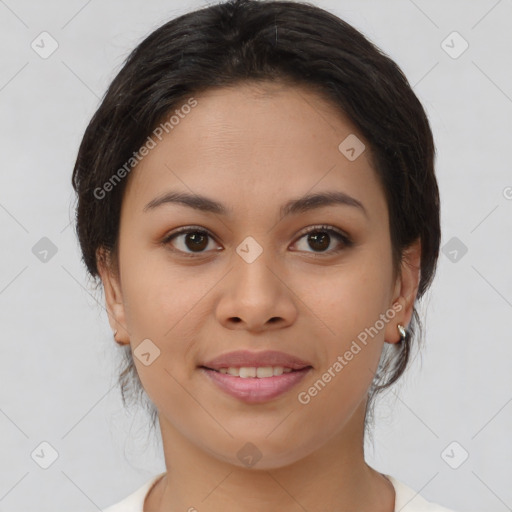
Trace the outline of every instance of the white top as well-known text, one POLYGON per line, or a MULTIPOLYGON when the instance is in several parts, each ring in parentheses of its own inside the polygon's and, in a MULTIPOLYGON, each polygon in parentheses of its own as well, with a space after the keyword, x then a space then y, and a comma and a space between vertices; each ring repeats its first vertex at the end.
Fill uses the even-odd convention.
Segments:
MULTIPOLYGON (((395 491, 395 505, 394 512, 456 512, 443 507, 435 503, 428 502, 415 491, 411 488, 387 474, 383 474, 393 484, 395 491)), ((110 506, 102 511, 104 512, 143 512, 143 506, 146 497, 153 486, 165 473, 165 472, 153 477, 138 489, 118 503, 110 506)))

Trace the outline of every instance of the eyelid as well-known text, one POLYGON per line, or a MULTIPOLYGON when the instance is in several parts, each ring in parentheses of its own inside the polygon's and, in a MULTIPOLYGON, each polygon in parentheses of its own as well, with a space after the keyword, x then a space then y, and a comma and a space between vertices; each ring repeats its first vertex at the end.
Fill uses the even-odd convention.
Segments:
POLYGON ((175 236, 184 232, 198 232, 205 233, 212 237, 212 238, 216 238, 214 236, 208 229, 198 225, 186 225, 188 226, 184 226, 177 228, 167 235, 165 237, 167 240, 175 236))
POLYGON ((347 233, 334 226, 326 224, 317 225, 309 226, 303 229, 297 236, 300 238, 305 235, 311 232, 317 232, 323 231, 330 232, 334 232, 344 239, 347 243, 351 243, 352 241, 347 233))
MULTIPOLYGON (((182 234, 185 234, 191 232, 196 232, 207 235, 211 238, 216 241, 216 237, 206 228, 196 225, 187 225, 176 229, 170 233, 164 236, 163 240, 160 243, 164 246, 168 246, 173 239, 182 234)), ((187 257, 198 257, 206 255, 210 251, 195 253, 192 252, 190 253, 185 252, 178 249, 172 248, 171 250, 187 257)))
MULTIPOLYGON (((351 247, 354 243, 348 234, 332 225, 322 224, 309 226, 300 231, 296 238, 295 243, 309 233, 322 232, 334 233, 342 242, 345 247, 351 247)), ((169 244, 169 242, 181 234, 192 232, 198 232, 206 235, 216 241, 216 237, 206 228, 196 225, 189 225, 178 228, 164 237, 161 243, 165 246, 169 244)), ((173 250, 186 256, 195 257, 204 255, 212 251, 207 251, 195 253, 189 253, 173 248, 173 250)), ((343 249, 332 249, 324 252, 317 252, 311 251, 311 254, 319 256, 336 254, 343 249)))
POLYGON ((339 240, 341 240, 343 247, 322 252, 306 251, 307 252, 314 255, 319 257, 332 255, 340 252, 344 249, 352 247, 354 243, 351 237, 345 232, 334 226, 325 224, 309 226, 300 232, 297 238, 297 242, 306 235, 310 233, 321 232, 334 233, 339 240))

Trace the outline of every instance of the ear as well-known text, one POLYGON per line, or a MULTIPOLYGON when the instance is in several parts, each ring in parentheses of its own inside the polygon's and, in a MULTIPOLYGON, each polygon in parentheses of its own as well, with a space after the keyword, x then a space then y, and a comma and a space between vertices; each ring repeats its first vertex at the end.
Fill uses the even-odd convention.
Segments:
POLYGON ((99 248, 96 252, 96 257, 97 265, 104 289, 107 313, 110 325, 113 331, 118 331, 114 338, 118 344, 123 345, 130 343, 130 338, 126 323, 125 310, 119 276, 117 274, 110 263, 110 254, 105 248, 99 248))
POLYGON ((403 254, 400 272, 395 284, 392 307, 397 312, 393 319, 386 325, 385 334, 385 340, 389 343, 396 343, 400 341, 400 334, 397 327, 400 323, 406 330, 411 320, 419 285, 421 270, 421 241, 419 238, 405 249, 403 254))

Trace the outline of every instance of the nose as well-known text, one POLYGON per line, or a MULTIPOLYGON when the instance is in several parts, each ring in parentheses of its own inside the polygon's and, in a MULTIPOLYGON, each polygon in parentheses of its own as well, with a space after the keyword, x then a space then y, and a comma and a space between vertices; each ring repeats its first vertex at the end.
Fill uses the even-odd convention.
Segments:
POLYGON ((220 289, 221 296, 217 304, 216 314, 218 321, 227 328, 244 330, 255 332, 278 329, 292 325, 296 321, 298 313, 297 303, 298 299, 287 282, 287 274, 282 265, 279 265, 275 258, 263 251, 255 260, 250 261, 236 255, 231 269, 226 276, 220 289))

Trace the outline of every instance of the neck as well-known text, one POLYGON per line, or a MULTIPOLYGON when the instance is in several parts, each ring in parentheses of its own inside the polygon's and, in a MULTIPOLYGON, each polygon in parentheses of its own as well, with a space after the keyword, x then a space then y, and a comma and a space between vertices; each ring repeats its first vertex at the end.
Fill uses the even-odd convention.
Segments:
POLYGON ((341 431, 310 454, 292 463, 274 468, 263 469, 241 467, 213 456, 192 443, 161 416, 159 418, 165 457, 167 473, 155 486, 144 503, 144 512, 196 511, 203 512, 223 512, 242 509, 246 512, 262 512, 270 510, 279 510, 283 512, 338 510, 357 510, 361 512, 393 512, 395 499, 394 487, 387 479, 367 465, 364 459, 363 441, 363 428, 365 403, 363 402, 341 431))

